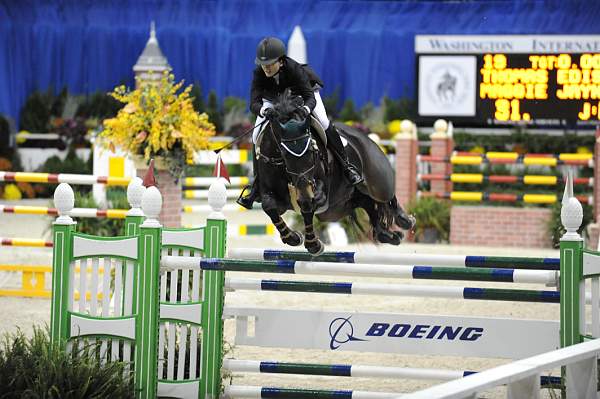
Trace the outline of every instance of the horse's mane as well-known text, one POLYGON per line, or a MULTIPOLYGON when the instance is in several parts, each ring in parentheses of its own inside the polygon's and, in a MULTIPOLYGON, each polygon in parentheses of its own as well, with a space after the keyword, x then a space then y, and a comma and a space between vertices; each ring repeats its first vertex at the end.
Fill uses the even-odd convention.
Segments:
POLYGON ((302 105, 303 102, 301 97, 293 94, 288 87, 278 98, 274 106, 275 109, 281 117, 287 116, 292 117, 297 108, 302 105))

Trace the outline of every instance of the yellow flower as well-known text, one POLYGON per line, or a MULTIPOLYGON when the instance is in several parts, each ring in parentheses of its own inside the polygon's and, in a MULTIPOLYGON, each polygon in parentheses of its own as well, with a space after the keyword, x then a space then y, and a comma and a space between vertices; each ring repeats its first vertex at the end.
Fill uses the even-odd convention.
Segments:
POLYGON ((21 191, 19 189, 15 184, 9 184, 5 187, 4 192, 4 199, 9 200, 20 200, 22 197, 21 191))
POLYGON ((129 90, 123 85, 116 87, 110 95, 125 104, 115 118, 106 119, 103 123, 103 130, 99 136, 106 139, 107 146, 117 146, 133 155, 143 155, 146 159, 157 156, 174 157, 183 162, 187 159, 192 159, 197 151, 208 148, 208 137, 215 135, 215 126, 208 121, 208 117, 205 113, 199 114, 194 110, 190 94, 192 87, 188 86, 182 90, 183 82, 175 83, 173 74, 165 73, 159 82, 141 84, 136 90, 129 90))

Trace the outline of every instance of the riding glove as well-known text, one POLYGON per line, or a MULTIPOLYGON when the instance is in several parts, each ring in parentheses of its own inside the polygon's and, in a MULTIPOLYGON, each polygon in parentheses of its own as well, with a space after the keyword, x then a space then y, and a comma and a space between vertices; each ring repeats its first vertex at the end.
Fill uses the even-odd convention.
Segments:
POLYGON ((266 119, 271 120, 275 119, 277 115, 277 112, 272 108, 267 108, 263 113, 263 115, 266 119))
POLYGON ((306 106, 301 106, 303 107, 298 107, 296 110, 296 112, 302 119, 306 119, 310 113, 310 109, 306 106))

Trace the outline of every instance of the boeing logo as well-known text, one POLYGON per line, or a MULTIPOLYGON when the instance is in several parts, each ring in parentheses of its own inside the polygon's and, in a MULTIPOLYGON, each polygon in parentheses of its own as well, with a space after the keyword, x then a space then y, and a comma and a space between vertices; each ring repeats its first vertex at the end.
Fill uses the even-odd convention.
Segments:
MULTIPOLYGON (((362 336, 369 337, 378 337, 401 338, 430 340, 461 341, 476 341, 483 336, 484 329, 480 327, 464 326, 459 326, 414 324, 399 323, 395 324, 374 322, 366 331, 362 336)), ((335 350, 345 343, 352 341, 369 341, 366 339, 359 338, 354 335, 355 328, 350 321, 350 317, 346 318, 339 317, 331 321, 329 328, 330 342, 330 349, 335 350)))
POLYGON ((366 340, 354 337, 354 327, 350 321, 350 317, 346 318, 337 318, 333 320, 330 324, 329 329, 330 339, 330 349, 335 350, 339 348, 341 344, 351 341, 364 341, 366 340))

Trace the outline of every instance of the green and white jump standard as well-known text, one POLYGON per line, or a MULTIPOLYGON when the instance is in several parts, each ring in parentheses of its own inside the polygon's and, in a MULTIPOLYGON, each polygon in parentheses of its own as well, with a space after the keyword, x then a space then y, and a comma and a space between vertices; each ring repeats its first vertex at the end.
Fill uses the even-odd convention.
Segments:
MULTIPOLYGON (((560 274, 555 270, 557 259, 523 258, 383 255, 364 256, 353 253, 325 254, 316 259, 299 252, 231 250, 225 260, 227 224, 221 212, 227 200, 226 186, 217 178, 208 191, 211 211, 205 227, 194 229, 163 229, 157 220, 162 200, 156 187, 144 188, 136 177, 127 188, 132 207, 126 218, 126 236, 105 238, 78 234, 69 213, 73 207, 73 194, 68 185, 61 184, 54 195, 59 216, 54 225, 54 263, 51 326, 52 340, 69 341, 78 336, 101 343, 102 355, 106 360, 130 362, 139 398, 169 397, 215 399, 219 397, 284 398, 396 398, 397 393, 221 385, 221 371, 246 372, 451 380, 472 373, 464 371, 345 365, 283 363, 260 360, 222 359, 224 317, 235 323, 235 344, 272 348, 299 348, 380 353, 425 354, 521 359, 600 337, 600 254, 585 250, 576 229, 581 224, 581 206, 574 197, 565 195, 562 219, 567 231, 561 243, 560 274), (560 303, 561 321, 341 311, 330 311, 224 306, 225 289, 350 294, 477 299, 560 303), (225 277, 225 271, 322 275, 494 281, 500 284, 525 282, 555 286, 559 277, 561 291, 336 282, 294 281, 225 277), (591 306, 591 324, 585 321, 586 306, 591 306), (591 278, 589 296, 584 278, 591 278)), ((566 366, 562 378, 544 378, 538 373, 525 379, 503 380, 511 393, 539 391, 540 385, 561 384, 568 398, 588 397, 589 386, 597 387, 596 354, 590 352, 578 364, 566 366)))

